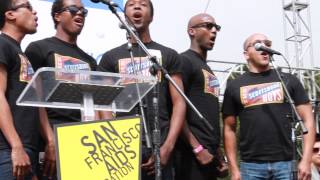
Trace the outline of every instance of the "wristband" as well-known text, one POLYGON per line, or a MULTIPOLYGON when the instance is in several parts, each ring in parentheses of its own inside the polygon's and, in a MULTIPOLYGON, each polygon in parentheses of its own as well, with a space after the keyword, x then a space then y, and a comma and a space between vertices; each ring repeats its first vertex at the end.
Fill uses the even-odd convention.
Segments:
POLYGON ((196 154, 200 153, 203 149, 204 150, 203 146, 200 144, 195 148, 194 147, 193 152, 196 154))

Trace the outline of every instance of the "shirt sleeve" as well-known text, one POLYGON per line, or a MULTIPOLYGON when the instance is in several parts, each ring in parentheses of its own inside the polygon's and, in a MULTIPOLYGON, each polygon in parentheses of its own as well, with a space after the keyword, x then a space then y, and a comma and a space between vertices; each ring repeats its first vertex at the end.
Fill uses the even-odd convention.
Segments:
POLYGON ((187 92, 189 88, 190 84, 192 84, 192 80, 193 68, 192 64, 186 56, 182 55, 180 55, 181 62, 183 71, 182 72, 182 77, 185 91, 187 92))
POLYGON ((288 87, 291 97, 295 104, 297 107, 297 105, 309 103, 309 99, 305 90, 300 81, 297 77, 294 76, 289 74, 288 77, 289 80, 288 87))
POLYGON ((231 116, 229 115, 237 116, 239 112, 239 108, 237 106, 237 101, 236 103, 235 98, 232 90, 232 86, 230 85, 228 85, 225 91, 223 100, 222 109, 223 116, 231 116))
POLYGON ((6 66, 7 68, 9 65, 9 58, 8 60, 9 55, 8 54, 9 50, 5 44, 1 43, 0 46, 0 63, 6 66))
POLYGON ((28 57, 29 61, 30 62, 32 66, 35 71, 40 68, 47 66, 43 63, 45 62, 45 57, 43 57, 41 49, 39 45, 35 43, 30 43, 27 47, 25 51, 25 55, 28 57))
POLYGON ((97 71, 108 72, 119 73, 117 72, 116 72, 115 65, 112 63, 113 59, 109 52, 105 52, 107 53, 104 53, 101 59, 97 68, 97 71))
POLYGON ((90 66, 92 71, 96 71, 97 69, 97 63, 95 59, 90 56, 89 59, 90 57, 90 66))
POLYGON ((182 59, 181 57, 176 51, 172 50, 167 57, 168 58, 167 63, 167 65, 166 70, 167 70, 169 74, 178 74, 182 73, 182 68, 183 64, 182 63, 182 59))

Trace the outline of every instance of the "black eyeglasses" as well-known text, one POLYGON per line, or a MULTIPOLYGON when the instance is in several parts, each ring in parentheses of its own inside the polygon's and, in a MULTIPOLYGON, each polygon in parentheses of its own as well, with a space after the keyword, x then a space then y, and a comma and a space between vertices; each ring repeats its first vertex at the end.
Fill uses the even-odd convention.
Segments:
POLYGON ((71 14, 72 15, 74 16, 80 11, 83 16, 87 16, 88 12, 88 10, 83 7, 78 7, 74 5, 70 5, 72 6, 68 6, 63 8, 59 11, 56 13, 61 13, 65 11, 69 11, 71 14))
POLYGON ((217 24, 213 23, 200 23, 202 24, 198 24, 191 27, 192 28, 199 28, 203 27, 207 29, 207 30, 211 30, 214 26, 216 30, 219 31, 221 30, 221 26, 217 24))
POLYGON ((248 44, 248 45, 246 49, 246 51, 249 47, 253 47, 255 44, 259 43, 263 44, 268 47, 271 47, 272 45, 272 41, 268 40, 256 40, 253 42, 248 44))
POLYGON ((318 153, 320 148, 313 148, 313 153, 318 153))
POLYGON ((33 11, 33 8, 31 4, 29 3, 31 2, 26 2, 21 4, 20 4, 12 7, 10 10, 14 11, 20 8, 26 8, 31 11, 33 11))

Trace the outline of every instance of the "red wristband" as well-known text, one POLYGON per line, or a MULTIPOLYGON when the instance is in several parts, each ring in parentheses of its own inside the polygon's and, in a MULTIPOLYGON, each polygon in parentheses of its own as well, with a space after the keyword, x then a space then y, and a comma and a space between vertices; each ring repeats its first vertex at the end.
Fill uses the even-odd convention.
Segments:
POLYGON ((200 144, 195 148, 194 147, 193 152, 196 154, 200 153, 203 149, 204 150, 203 146, 200 144))

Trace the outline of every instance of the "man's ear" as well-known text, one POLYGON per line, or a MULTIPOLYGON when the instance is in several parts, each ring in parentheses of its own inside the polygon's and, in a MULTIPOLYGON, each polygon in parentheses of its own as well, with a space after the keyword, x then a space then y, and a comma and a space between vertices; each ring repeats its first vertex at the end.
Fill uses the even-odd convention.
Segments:
POLYGON ((10 11, 10 10, 6 12, 5 13, 5 17, 8 21, 12 21, 16 19, 14 11, 10 11))
POLYGON ((188 32, 189 36, 194 36, 196 32, 195 31, 193 28, 188 28, 188 32))
POLYGON ((54 18, 56 22, 60 22, 61 20, 60 21, 61 15, 60 13, 55 13, 54 18))
POLYGON ((243 51, 243 54, 246 60, 250 59, 249 58, 248 51, 244 50, 246 51, 243 51))

